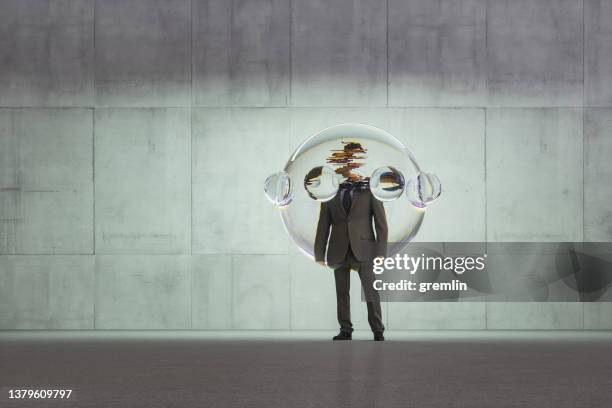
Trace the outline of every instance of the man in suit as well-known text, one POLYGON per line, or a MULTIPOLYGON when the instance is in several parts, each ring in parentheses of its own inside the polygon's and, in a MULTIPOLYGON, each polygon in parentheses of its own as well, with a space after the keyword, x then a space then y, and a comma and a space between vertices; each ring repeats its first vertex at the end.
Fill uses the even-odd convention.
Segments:
POLYGON ((376 341, 384 341, 382 317, 379 294, 373 287, 374 278, 373 267, 373 258, 386 256, 388 228, 383 204, 373 196, 369 188, 357 188, 353 183, 343 183, 337 195, 328 202, 321 203, 314 247, 315 260, 334 269, 337 303, 337 315, 340 326, 340 333, 332 340, 351 340, 353 329, 350 316, 350 270, 354 269, 358 271, 367 302, 368 320, 376 341))

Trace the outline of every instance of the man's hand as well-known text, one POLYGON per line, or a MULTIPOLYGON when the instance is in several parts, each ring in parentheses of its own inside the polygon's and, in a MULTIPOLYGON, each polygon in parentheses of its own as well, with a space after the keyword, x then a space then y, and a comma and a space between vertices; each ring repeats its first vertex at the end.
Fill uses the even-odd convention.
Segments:
POLYGON ((324 267, 327 267, 327 265, 325 261, 317 261, 317 265, 318 264, 324 267))

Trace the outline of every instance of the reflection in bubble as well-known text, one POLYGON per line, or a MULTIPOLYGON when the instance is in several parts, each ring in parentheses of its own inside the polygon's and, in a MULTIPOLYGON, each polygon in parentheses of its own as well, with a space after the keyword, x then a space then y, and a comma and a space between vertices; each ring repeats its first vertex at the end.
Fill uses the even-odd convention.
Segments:
POLYGON ((339 185, 338 178, 333 170, 327 166, 318 166, 309 171, 304 180, 304 186, 307 192, 312 199, 324 202, 328 201, 334 198, 338 190, 339 185))
POLYGON ((384 166, 375 170, 372 175, 370 181, 370 189, 373 195, 378 199, 385 202, 394 200, 400 197, 404 190, 405 184, 404 178, 400 171, 392 167, 384 166))

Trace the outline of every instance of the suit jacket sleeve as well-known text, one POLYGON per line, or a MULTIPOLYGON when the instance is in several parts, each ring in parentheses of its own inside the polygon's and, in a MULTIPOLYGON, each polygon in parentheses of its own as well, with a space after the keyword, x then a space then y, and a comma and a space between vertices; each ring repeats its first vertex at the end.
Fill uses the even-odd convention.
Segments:
POLYGON ((320 262, 325 260, 325 255, 329 233, 331 225, 331 215, 327 203, 321 203, 320 207, 320 211, 318 223, 315 237, 314 248, 315 261, 320 262))
POLYGON ((383 203, 371 195, 371 206, 373 214, 374 221, 376 234, 376 240, 375 257, 386 257, 387 253, 388 229, 385 211, 383 203))

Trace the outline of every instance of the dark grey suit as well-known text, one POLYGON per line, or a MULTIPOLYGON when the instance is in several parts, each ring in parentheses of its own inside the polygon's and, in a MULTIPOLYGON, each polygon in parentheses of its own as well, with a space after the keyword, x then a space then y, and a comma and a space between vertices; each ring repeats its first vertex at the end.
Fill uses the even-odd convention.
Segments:
POLYGON ((373 196, 369 190, 365 190, 354 190, 350 211, 347 213, 341 203, 340 192, 330 201, 321 204, 319 217, 314 246, 315 260, 318 262, 326 260, 329 267, 334 268, 336 287, 338 320, 342 331, 352 332, 352 324, 350 318, 350 278, 349 273, 351 269, 356 269, 359 274, 367 303, 368 311, 368 318, 372 331, 384 331, 382 320, 379 295, 372 285, 375 279, 372 267, 372 261, 375 257, 386 256, 388 231, 384 207, 382 203, 373 196))

